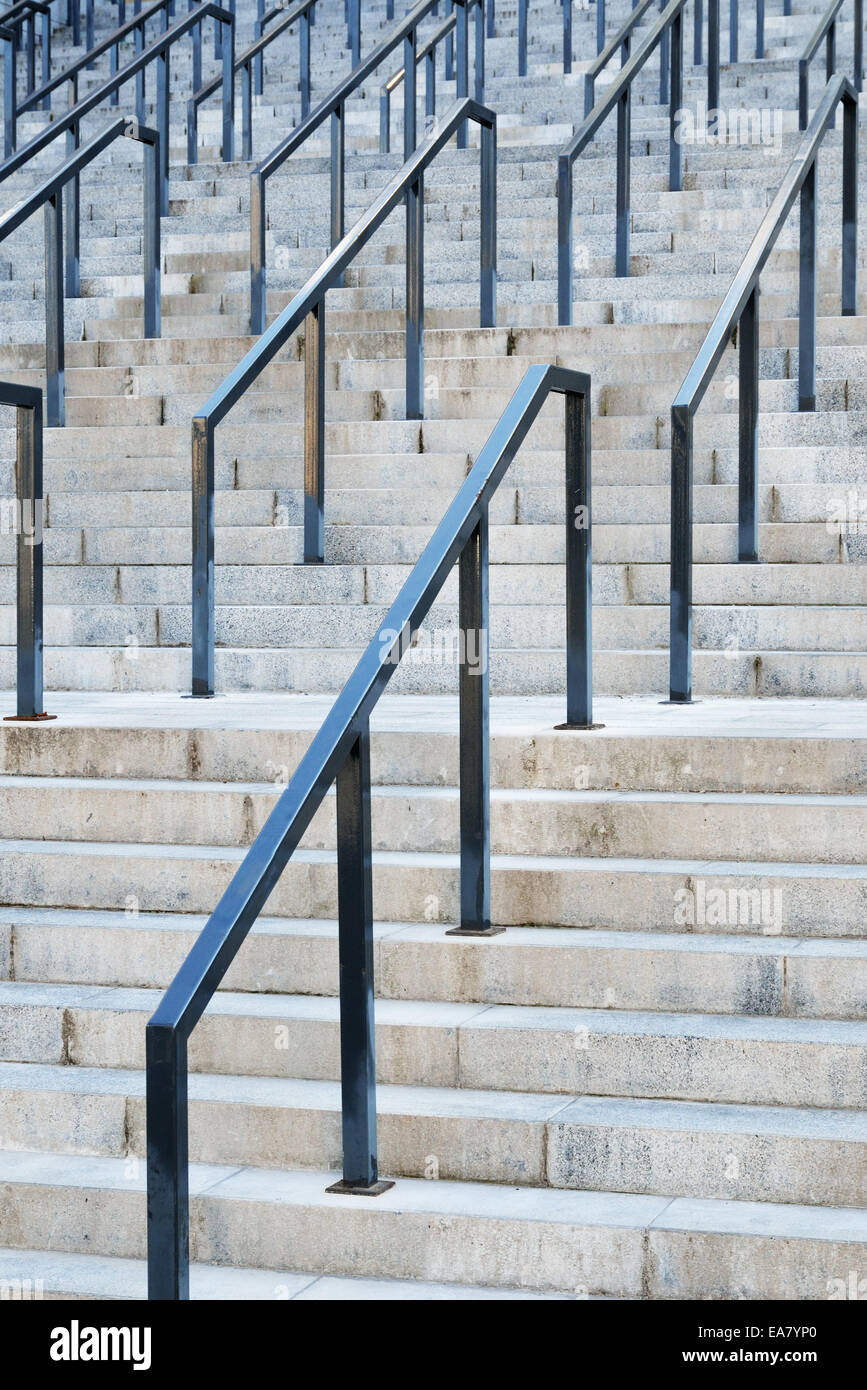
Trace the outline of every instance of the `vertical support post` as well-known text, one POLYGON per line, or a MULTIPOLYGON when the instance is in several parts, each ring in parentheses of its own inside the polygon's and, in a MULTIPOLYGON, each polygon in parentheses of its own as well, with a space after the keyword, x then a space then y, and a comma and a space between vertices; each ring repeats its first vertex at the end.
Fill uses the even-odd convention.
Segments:
POLYGON ((487 38, 495 38, 495 0, 487 0, 487 38))
MULTIPOLYGON (((192 91, 194 95, 199 90, 202 84, 202 25, 197 23, 191 31, 192 65, 192 91)), ((194 10, 197 0, 188 0, 188 11, 194 10)))
POLYGON ((858 103, 844 96, 843 107, 843 179, 842 202, 842 283, 841 287, 842 315, 847 316, 857 315, 857 223, 858 201, 858 103))
POLYGON ((572 325, 573 270, 572 217, 573 188, 572 167, 569 157, 561 154, 558 158, 558 249, 558 325, 572 325))
MULTIPOLYGON (((146 74, 143 67, 135 76, 135 95, 136 117, 140 124, 146 124, 146 74)), ((135 56, 142 54, 145 46, 145 27, 143 23, 136 27, 134 32, 135 38, 135 56)))
POLYGON ((730 0, 729 51, 729 60, 732 65, 739 61, 739 7, 738 0, 730 0))
POLYGON ((800 58, 798 66, 798 121, 800 130, 806 130, 808 122, 809 106, 809 64, 806 59, 800 58))
MULTIPOLYGON (((263 95, 263 56, 261 52, 254 59, 254 90, 257 95, 263 95)), ((254 42, 261 38, 263 33, 263 19, 265 11, 265 0, 257 0, 257 11, 254 23, 254 42)))
POLYGON ((675 703, 691 703, 692 589, 693 536, 692 517, 693 449, 692 417, 688 406, 673 406, 671 413, 671 548, 670 571, 670 702, 675 703))
POLYGON ((64 282, 63 259, 63 201, 61 191, 57 190, 45 204, 45 268, 46 356, 46 423, 50 428, 65 425, 64 346, 64 282))
MULTIPOLYGON (((222 47, 222 130, 221 153, 223 162, 231 162, 234 158, 235 81, 234 57, 235 53, 235 32, 233 23, 225 23, 222 47)), ((252 102, 250 108, 248 112, 250 129, 249 140, 249 152, 243 157, 252 159, 252 102)), ((244 71, 249 89, 250 83, 250 65, 246 64, 244 71)), ((166 158, 166 168, 168 171, 168 158, 166 158)))
POLYGON ((765 56, 765 9, 764 0, 756 0, 756 42, 755 57, 762 60, 765 56))
POLYGON ((485 21, 483 0, 478 0, 474 13, 474 35, 475 39, 474 56, 474 100, 480 104, 484 104, 485 74, 485 21))
POLYGON ((497 162, 496 125, 483 125, 481 129, 480 214, 480 327, 496 327, 497 231, 496 182, 497 162))
POLYGON ((590 401, 588 394, 580 395, 570 392, 565 395, 566 437, 565 475, 566 479, 566 663, 567 707, 566 723, 568 727, 592 728, 592 549, 591 504, 590 401))
POLYGON ((250 330, 253 335, 260 335, 265 331, 266 323, 266 236, 265 181, 261 171, 254 170, 251 176, 250 267, 251 289, 250 330))
POLYGON ((416 130, 417 108, 416 33, 413 31, 404 38, 404 115, 403 146, 404 160, 409 159, 416 147, 417 134, 416 130))
POLYGON ((206 697, 214 693, 215 604, 214 599, 214 523, 215 455, 213 430, 208 420, 202 417, 194 417, 192 428, 192 696, 206 697))
POLYGON ((379 118, 380 124, 379 149, 381 154, 390 154, 390 92, 387 85, 383 85, 380 91, 380 114, 379 118))
POLYGON ((592 73, 588 71, 584 75, 584 118, 588 116, 593 108, 595 92, 595 81, 592 73))
POLYGON ((198 105, 193 95, 187 102, 187 162, 190 166, 197 164, 198 154, 198 126, 197 122, 198 112, 198 105))
MULTIPOLYGON (((304 120, 309 115, 310 107, 311 74, 310 59, 310 11, 301 15, 299 35, 300 90, 301 94, 301 119, 304 120)), ((261 54, 259 60, 261 62, 261 54)))
POLYGON ((826 82, 830 80, 834 73, 836 68, 836 21, 831 23, 826 34, 826 82))
POLYGON ((144 217, 144 338, 158 338, 161 333, 161 282, 160 249, 161 226, 158 190, 159 176, 159 135, 157 131, 155 143, 144 143, 143 213, 144 217))
POLYGON ((406 378, 405 383, 406 405, 406 419, 422 419, 424 415, 424 188, 423 177, 421 172, 408 189, 406 195, 406 378))
POLYGON ((597 14, 597 33, 596 37, 597 47, 597 55, 602 52, 605 45, 605 0, 596 0, 597 14))
POLYGON ((618 99, 617 109, 616 226, 616 260, 615 273, 618 278, 628 277, 630 272, 630 161, 631 129, 631 87, 626 87, 618 99))
POLYGON ((572 0, 563 0, 563 65, 564 75, 572 72, 572 51, 573 47, 572 28, 572 0))
POLYGON ((147 1154, 148 1296, 150 1300, 174 1301, 189 1299, 189 1264, 188 1241, 189 1215, 187 1093, 187 1041, 173 1029, 148 1025, 146 1035, 147 1098, 146 1106, 147 1154))
MULTIPOLYGON (((119 64, 119 44, 114 44, 110 51, 110 75, 114 76, 117 73, 119 64)), ((109 100, 110 105, 115 106, 119 105, 119 90, 115 89, 110 95, 109 100)))
POLYGON ((81 43, 81 23, 80 0, 71 0, 70 6, 71 14, 72 40, 73 46, 79 46, 81 43))
POLYGON ((325 305, 323 297, 307 316, 305 322, 305 422, 304 439, 305 457, 304 480, 304 563, 324 563, 325 426, 325 305))
POLYGON ((253 82, 252 63, 247 61, 242 68, 241 73, 242 105, 242 161, 252 161, 252 88, 253 82))
POLYGON ((350 20, 350 29, 351 65, 353 69, 360 63, 361 39, 361 23, 360 0, 349 0, 350 20))
MULTIPOLYGON (((345 230, 345 126, 344 122, 345 108, 342 104, 331 115, 331 159, 330 163, 331 235, 331 244, 332 250, 343 237, 345 230)), ((342 272, 335 282, 335 287, 342 288, 346 278, 342 272)))
POLYGON ((26 36, 25 42, 26 56, 25 91, 28 96, 32 93, 35 87, 35 14, 31 11, 23 22, 22 31, 26 36))
MULTIPOLYGON (((94 0, 86 0, 85 11, 85 46, 88 51, 93 48, 95 40, 94 11, 94 0)), ((94 66, 93 62, 89 62, 86 67, 90 70, 94 66)))
MULTIPOLYGON (((661 35, 659 44, 660 68, 659 105, 665 105, 669 99, 670 78, 669 74, 670 66, 670 28, 666 27, 661 35)), ((665 9, 665 0, 660 0, 660 10, 665 9)))
POLYGON ((816 166, 815 157, 802 186, 800 196, 799 323, 799 411, 815 411, 816 377, 816 323, 817 301, 816 266, 817 246, 816 166))
POLYGON ((693 66, 701 66, 703 59, 703 0, 694 0, 693 52, 693 66))
POLYGON ((707 89, 708 119, 712 119, 711 112, 718 112, 720 95, 720 0, 708 0, 708 60, 707 89))
POLYGON ((518 0, 518 77, 525 77, 527 73, 527 44, 528 40, 527 25, 528 0, 518 0))
POLYGON ((863 87, 863 30, 864 26, 863 11, 863 0, 855 0, 855 15, 853 81, 856 91, 860 92, 863 87))
MULTIPOLYGON (((454 80, 454 32, 450 31, 445 40, 444 75, 446 83, 454 80)), ((455 0, 447 0, 446 7, 446 18, 454 12, 455 0)), ((521 0, 519 0, 519 22, 520 20, 520 6, 521 0)))
MULTIPOLYGON (((51 13, 41 15, 41 56, 42 72, 41 79, 43 86, 49 82, 51 75, 51 13)), ((50 93, 43 97, 41 105, 43 110, 48 111, 51 107, 51 97, 50 93)))
POLYGON ((757 476, 759 401, 759 290, 757 285, 753 290, 741 314, 738 333, 739 369, 739 464, 738 487, 738 557, 741 562, 756 562, 758 558, 757 476))
MULTIPOLYGON (((80 297, 80 176, 77 172, 67 183, 64 190, 66 222, 65 269, 65 293, 69 298, 80 297)), ((68 158, 80 147, 80 126, 77 120, 67 129, 65 137, 65 151, 68 158)), ((75 106, 78 96, 78 82, 76 74, 68 82, 70 108, 75 106)))
MULTIPOLYGON (((169 110, 170 106, 170 52, 167 48, 156 57, 157 75, 156 125, 160 135, 160 157, 161 161, 160 198, 161 215, 167 216, 169 212, 169 180, 170 124, 169 110)), ((165 20, 166 11, 162 13, 165 20)))
POLYGON ((3 37, 4 53, 4 158, 15 152, 17 140, 17 86, 16 82, 17 64, 17 42, 14 31, 8 31, 9 37, 3 37))
POLYGON ((435 49, 431 48, 426 55, 425 64, 425 117, 432 121, 436 113, 436 54, 435 49))
POLYGON ((460 924, 447 935, 494 935, 498 929, 491 927, 490 886, 490 786, 489 608, 488 506, 484 507, 478 522, 461 553, 459 563, 459 706, 460 848, 460 924))
MULTIPOLYGON (((671 72, 669 122, 669 190, 682 191, 682 146, 678 136, 680 125, 678 114, 682 109, 683 99, 683 63, 684 49, 683 10, 673 18, 672 31, 671 72)), ((710 0, 711 4, 718 3, 718 0, 710 0)))
POLYGON ((19 719, 37 717, 43 714, 43 473, 42 399, 40 391, 31 407, 18 406, 15 474, 19 521, 17 540, 17 697, 16 714, 19 719))
MULTIPOLYGON (((468 79, 468 23, 467 0, 456 0, 456 98, 461 99, 469 95, 468 79)), ((458 129, 456 143, 458 149, 466 149, 468 144, 468 124, 465 120, 458 129)))
POLYGON ((328 1191, 377 1195, 393 1184, 378 1181, 376 1116, 374 984, 369 728, 365 720, 336 778, 337 820, 337 850, 343 1178, 328 1191))

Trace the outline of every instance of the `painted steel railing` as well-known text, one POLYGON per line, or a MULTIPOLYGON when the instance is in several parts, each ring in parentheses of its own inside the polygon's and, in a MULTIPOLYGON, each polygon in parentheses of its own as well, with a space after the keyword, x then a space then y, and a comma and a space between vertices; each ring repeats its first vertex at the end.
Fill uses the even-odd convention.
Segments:
MULTIPOLYGON (((25 59, 25 94, 29 95, 36 88, 36 42, 38 17, 41 54, 41 77, 43 85, 49 80, 51 71, 51 11, 49 5, 38 0, 19 0, 0 14, 0 23, 3 27, 4 54, 4 123, 8 123, 10 108, 17 115, 17 60, 19 52, 23 52, 25 59)), ((49 109, 49 100, 46 96, 42 103, 43 109, 49 109)), ((4 153, 10 153, 8 142, 4 153)))
POLYGON ((593 108, 595 97, 595 82, 600 72, 606 67, 620 48, 621 68, 625 65, 630 56, 632 39, 636 28, 644 18, 648 10, 656 4, 658 0, 639 0, 619 30, 603 48, 585 70, 584 77, 584 117, 588 116, 593 108))
MULTIPOLYGON (((394 30, 354 68, 302 123, 279 143, 251 174, 250 227, 251 332, 258 335, 266 330, 266 189, 268 180, 330 117, 331 129, 330 193, 331 215, 331 247, 335 247, 345 233, 345 122, 346 102, 397 47, 403 46, 405 76, 404 117, 404 157, 408 158, 416 146, 416 71, 415 56, 418 25, 438 6, 438 0, 421 0, 394 30)), ((468 18, 465 0, 455 0, 457 7, 457 95, 459 99, 468 96, 468 18)), ((458 145, 466 147, 466 126, 458 132, 458 145)))
POLYGON ((258 341, 194 417, 192 432, 193 471, 192 604, 193 652, 192 694, 207 696, 214 691, 214 478, 215 428, 294 333, 305 326, 304 559, 310 564, 324 561, 325 299, 327 290, 341 284, 344 272, 396 206, 406 203, 406 418, 422 419, 424 408, 424 171, 468 119, 480 125, 481 134, 480 326, 493 327, 496 321, 496 119, 493 113, 468 98, 454 103, 433 132, 423 142, 258 341))
POLYGON ((693 468, 693 419, 733 334, 737 330, 740 380, 739 397, 738 559, 753 564, 758 558, 757 466, 759 405, 759 287, 761 273, 796 200, 800 198, 800 229, 798 393, 800 411, 814 411, 816 390, 817 239, 816 160, 825 135, 833 127, 837 106, 843 104, 842 276, 841 295, 843 316, 857 313, 858 97, 848 78, 839 75, 831 80, 799 148, 750 246, 671 409, 670 701, 689 704, 692 696, 693 468))
POLYGON ((551 391, 565 396, 566 532, 567 726, 586 728, 592 726, 591 673, 590 378, 585 374, 545 365, 530 367, 396 599, 146 1027, 148 1238, 149 1299, 172 1300, 189 1298, 187 1047, 191 1034, 329 790, 336 782, 336 818, 343 1176, 327 1190, 373 1197, 393 1185, 379 1178, 376 1125, 370 744, 370 715, 454 567, 459 564, 459 625, 463 649, 485 654, 477 662, 459 661, 460 922, 449 934, 467 936, 493 935, 490 900, 490 829, 488 519, 490 500, 551 391))
MULTIPOLYGON (((806 45, 798 63, 798 95, 799 129, 806 130, 809 117, 809 88, 810 66, 824 39, 826 51, 826 82, 837 72, 837 47, 836 40, 838 16, 845 0, 832 0, 831 4, 806 45)), ((863 0, 854 0, 853 73, 853 85, 859 93, 863 88, 863 0)))
POLYGON ((670 64, 670 92, 669 187, 672 192, 682 189, 682 147, 677 137, 677 118, 682 106, 683 76, 683 11, 687 0, 670 0, 641 45, 606 89, 558 159, 558 324, 572 324, 573 248, 572 216, 573 208, 573 165, 615 107, 617 111, 616 196, 616 276, 629 276, 630 244, 630 180, 631 92, 632 82, 667 34, 670 42, 666 56, 670 64))
MULTIPOLYGON (((78 149, 42 183, 0 219, 0 243, 41 208, 45 209, 46 422, 51 428, 65 424, 64 358, 64 297, 78 292, 69 290, 70 279, 77 283, 79 272, 77 262, 71 275, 68 262, 64 275, 63 190, 78 180, 81 170, 93 161, 118 138, 127 137, 143 144, 145 151, 143 187, 144 221, 144 337, 160 336, 160 214, 158 190, 161 136, 159 132, 141 125, 136 120, 120 117, 89 142, 78 149)), ((76 191, 74 205, 78 216, 78 195, 76 191)))
MULTIPOLYGON (((456 30, 457 16, 454 10, 416 52, 416 66, 425 65, 425 115, 427 122, 436 116, 436 59, 438 45, 448 41, 456 30)), ((484 0, 467 0, 467 11, 474 9, 474 98, 480 105, 484 100, 485 66, 485 31, 484 0)), ((380 153, 389 153, 391 146, 391 96, 404 83, 405 69, 401 66, 380 89, 380 153)))

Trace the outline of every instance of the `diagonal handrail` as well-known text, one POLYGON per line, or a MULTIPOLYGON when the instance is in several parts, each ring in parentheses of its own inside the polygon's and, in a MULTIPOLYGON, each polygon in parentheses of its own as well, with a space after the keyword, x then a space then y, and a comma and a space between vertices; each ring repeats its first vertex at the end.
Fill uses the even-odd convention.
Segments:
POLYGON ((670 690, 671 703, 692 702, 693 419, 727 347, 733 331, 737 329, 739 360, 739 442, 738 523, 739 561, 754 563, 758 557, 757 476, 759 393, 759 285, 761 273, 796 200, 800 197, 799 341, 799 410, 815 410, 816 378, 816 272, 817 238, 816 159, 826 133, 833 128, 837 106, 843 103, 842 315, 857 313, 858 98, 854 86, 843 74, 831 79, 809 127, 749 247, 700 350, 671 407, 670 690))
MULTIPOLYGON (((425 110, 426 124, 436 115, 436 51, 439 45, 453 34, 457 25, 457 16, 454 10, 416 52, 416 66, 425 65, 425 110)), ((474 85, 474 99, 480 104, 484 102, 485 61, 484 0, 467 0, 467 9, 474 9, 475 24, 474 85)), ((391 96, 404 81, 406 67, 401 67, 380 87, 380 153, 389 154, 391 146, 390 131, 391 96)))
MULTIPOLYGON (((806 130, 809 117, 809 84, 810 66, 824 38, 826 49, 826 82, 830 80, 837 68, 837 52, 836 37, 838 14, 845 0, 832 0, 804 48, 798 62, 798 96, 799 130, 806 130)), ((853 85, 859 93, 863 88, 863 0, 854 0, 853 75, 853 85)))
POLYGON ((192 427, 192 478, 193 508, 192 565, 193 695, 208 696, 214 690, 214 582, 215 428, 294 333, 305 325, 304 561, 318 563, 324 561, 325 293, 342 283, 343 273, 394 209, 405 201, 407 230, 406 418, 423 419, 424 349, 424 171, 468 119, 481 127, 480 326, 493 327, 496 321, 496 116, 468 98, 455 102, 429 137, 423 142, 195 416, 192 427))
MULTIPOLYGON (((24 146, 15 151, 0 164, 0 182, 19 169, 68 131, 75 148, 82 119, 134 77, 142 76, 151 62, 157 61, 157 127, 159 131, 161 160, 159 194, 162 215, 168 215, 169 161, 169 108, 170 94, 169 65, 171 47, 189 32, 199 30, 203 20, 210 17, 225 31, 226 39, 222 46, 223 79, 223 159, 230 162, 234 154, 234 14, 210 0, 203 0, 120 69, 103 81, 56 120, 51 122, 24 146)), ((71 82, 73 94, 77 98, 77 78, 85 64, 86 55, 48 85, 65 80, 71 82)), ((137 96, 138 117, 142 125, 143 85, 140 103, 137 96)), ((34 103, 42 96, 42 88, 29 98, 34 103)), ((130 24, 135 25, 143 17, 139 14, 130 24)), ((167 12, 163 8, 163 21, 167 21, 167 12)))
POLYGON ((36 188, 0 218, 0 243, 41 208, 45 207, 46 421, 47 426, 58 427, 65 425, 64 341, 63 189, 77 180, 82 169, 92 162, 119 137, 127 137, 145 146, 145 164, 143 184, 144 226, 144 337, 160 336, 160 214, 157 190, 161 134, 128 117, 119 117, 85 145, 79 148, 36 188))
MULTIPOLYGON (((251 173, 250 212, 250 255, 251 333, 262 334, 266 326, 266 181, 331 117, 330 199, 331 207, 331 244, 334 248, 345 233, 345 103, 399 45, 403 45, 406 90, 404 104, 404 159, 408 158, 416 146, 416 85, 415 54, 418 25, 437 7, 439 0, 421 0, 377 46, 351 71, 295 130, 289 133, 251 173)), ((466 0, 454 0, 457 7, 457 51, 456 96, 460 99, 468 96, 468 20, 466 0)), ((465 124, 458 132, 458 144, 462 149, 467 144, 465 124)))
POLYGON ((380 1182, 377 1164, 374 1033, 373 926, 371 871, 369 726, 371 714, 455 565, 459 563, 460 845, 460 923, 451 935, 492 935, 490 903, 490 853, 488 519, 490 500, 551 391, 566 396, 566 533, 567 727, 592 728, 591 667, 590 377, 555 366, 530 366, 396 599, 146 1027, 148 1236, 149 1299, 172 1300, 189 1297, 187 1042, 332 784, 336 782, 343 1164, 343 1180, 330 1189, 373 1196, 393 1184, 380 1182))

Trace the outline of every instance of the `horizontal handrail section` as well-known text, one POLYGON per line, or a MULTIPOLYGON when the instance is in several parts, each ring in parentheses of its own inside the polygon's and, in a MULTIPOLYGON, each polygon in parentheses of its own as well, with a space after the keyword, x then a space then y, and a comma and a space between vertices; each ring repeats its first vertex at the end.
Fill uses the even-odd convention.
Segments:
MULTIPOLYGON (((300 4, 282 12, 282 16, 272 29, 262 34, 234 60, 234 71, 241 74, 242 112, 242 160, 252 160, 252 99, 254 91, 261 95, 261 82, 257 77, 265 49, 275 40, 297 23, 299 27, 299 63, 302 122, 308 116, 310 105, 311 75, 310 66, 310 30, 317 0, 301 0, 300 4)), ((218 74, 192 94, 187 103, 187 163, 197 163, 198 125, 198 107, 221 87, 222 78, 218 74)), ((257 20, 257 27, 270 16, 264 16, 262 21, 257 20)))
MULTIPOLYGON (((415 55, 418 25, 438 6, 439 0, 420 0, 410 12, 332 91, 298 127, 283 139, 251 173, 250 211, 250 258, 251 330, 255 335, 264 333, 266 324, 266 188, 268 179, 330 118, 331 128, 330 192, 331 247, 336 247, 345 233, 345 122, 346 102, 397 47, 403 46, 405 77, 404 122, 404 159, 416 148, 416 74, 415 55)), ((465 0, 456 0, 458 49, 457 94, 458 99, 468 96, 467 15, 465 0)), ((466 146, 466 127, 458 132, 458 144, 466 146)))
POLYGON ((739 396, 738 559, 753 564, 758 558, 757 468, 759 403, 759 278, 796 200, 800 198, 798 409, 814 411, 816 388, 817 236, 816 160, 826 133, 833 127, 837 106, 843 104, 842 271, 841 295, 843 316, 857 313, 858 97, 849 79, 839 74, 829 82, 816 113, 744 258, 700 350, 671 407, 670 692, 671 703, 690 703, 692 694, 693 465, 694 416, 736 329, 739 360, 739 396))
POLYGON ((682 189, 682 148, 677 135, 677 120, 682 104, 683 80, 683 11, 687 0, 670 0, 639 48, 629 59, 596 103, 558 159, 558 323, 565 326, 572 323, 573 265, 573 165, 616 106, 617 112, 616 198, 616 276, 629 276, 630 244, 630 163, 632 82, 665 37, 669 40, 665 54, 666 66, 670 61, 669 187, 672 192, 682 189))
MULTIPOLYGON (((425 117, 428 124, 436 115, 436 59, 438 46, 453 35, 457 26, 457 15, 454 10, 416 52, 416 66, 425 65, 425 117)), ((474 10, 474 100, 480 104, 484 103, 485 67, 485 29, 484 0, 467 0, 467 11, 474 10)), ((380 153, 390 153, 391 96, 405 80, 405 68, 401 67, 380 87, 380 153)))
POLYGON ((189 1297, 187 1041, 333 783, 336 787, 343 1176, 330 1190, 373 1196, 392 1185, 379 1179, 376 1130, 370 747, 370 715, 457 563, 459 567, 458 662, 460 805, 460 921, 452 935, 491 935, 490 860, 488 517, 491 499, 551 391, 565 395, 567 726, 586 728, 592 726, 591 675, 590 377, 582 373, 540 364, 529 368, 461 487, 349 679, 146 1028, 148 1237, 149 1299, 172 1300, 189 1297))
MULTIPOLYGON (((844 0, 832 0, 800 56, 798 64, 798 95, 799 129, 806 130, 809 117, 809 88, 810 66, 824 39, 826 54, 826 82, 830 80, 837 70, 837 22, 844 0)), ((863 0, 853 0, 854 15, 853 56, 853 85, 859 93, 863 88, 863 0)))
POLYGON ((480 326, 493 327, 496 321, 496 117, 491 111, 467 98, 457 101, 251 349, 197 413, 192 424, 192 485, 193 507, 192 566, 193 695, 208 696, 214 691, 214 485, 215 428, 299 327, 305 326, 304 502, 304 561, 318 564, 324 560, 325 300, 327 291, 341 284, 344 272, 381 225, 403 201, 406 205, 406 419, 422 419, 424 407, 424 172, 464 122, 471 120, 481 127, 480 326))
POLYGON ((141 143, 145 151, 143 189, 144 219, 144 337, 160 337, 160 217, 157 190, 161 133, 126 117, 119 117, 85 145, 78 149, 42 183, 0 219, 0 243, 42 207, 45 211, 46 421, 49 427, 63 426, 65 421, 64 358, 64 328, 63 189, 78 179, 82 169, 92 162, 119 137, 126 137, 141 143))
MULTIPOLYGON (((50 123, 24 146, 15 151, 0 164, 0 182, 24 166, 28 161, 62 135, 68 133, 67 152, 78 145, 80 124, 86 115, 104 102, 133 78, 137 79, 137 118, 142 125, 145 69, 155 60, 157 67, 157 126, 160 136, 160 174, 158 193, 162 215, 168 215, 169 155, 170 50, 188 32, 200 29, 203 20, 212 17, 226 34, 222 48, 223 76, 223 160, 230 161, 234 156, 234 15, 211 0, 203 0, 121 68, 98 85, 82 99, 77 99, 77 78, 86 63, 84 58, 51 81, 49 88, 61 81, 69 82, 73 103, 67 112, 50 123)), ((167 8, 171 0, 166 0, 161 14, 163 25, 168 21, 167 8)), ((30 97, 34 104, 41 96, 42 88, 30 97)), ((148 16, 143 14, 130 21, 134 25, 148 16)))
POLYGON ((15 500, 10 499, 14 512, 12 528, 16 535, 16 600, 17 612, 16 645, 17 676, 16 715, 7 719, 41 719, 47 717, 43 709, 43 401, 41 388, 0 381, 0 405, 17 408, 17 435, 15 473, 15 500))

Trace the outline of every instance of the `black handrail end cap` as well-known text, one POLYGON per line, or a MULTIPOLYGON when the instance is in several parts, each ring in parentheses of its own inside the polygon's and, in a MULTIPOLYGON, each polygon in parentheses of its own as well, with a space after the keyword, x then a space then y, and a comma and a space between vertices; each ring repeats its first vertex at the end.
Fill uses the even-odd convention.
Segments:
POLYGON ((367 1185, 350 1183, 342 1179, 324 1189, 328 1194, 376 1197, 395 1186, 394 1180, 379 1180, 372 1184, 367 1185))
POLYGON ((28 715, 9 715, 3 717, 4 722, 43 722, 57 719, 58 715, 42 712, 28 715))
POLYGON ((502 926, 495 926, 489 925, 485 928, 464 925, 448 929, 444 934, 448 936, 469 937, 489 937, 504 933, 507 929, 502 926))
POLYGON ((564 722, 553 726, 555 731, 593 731, 607 727, 602 723, 592 722, 588 724, 564 722))

